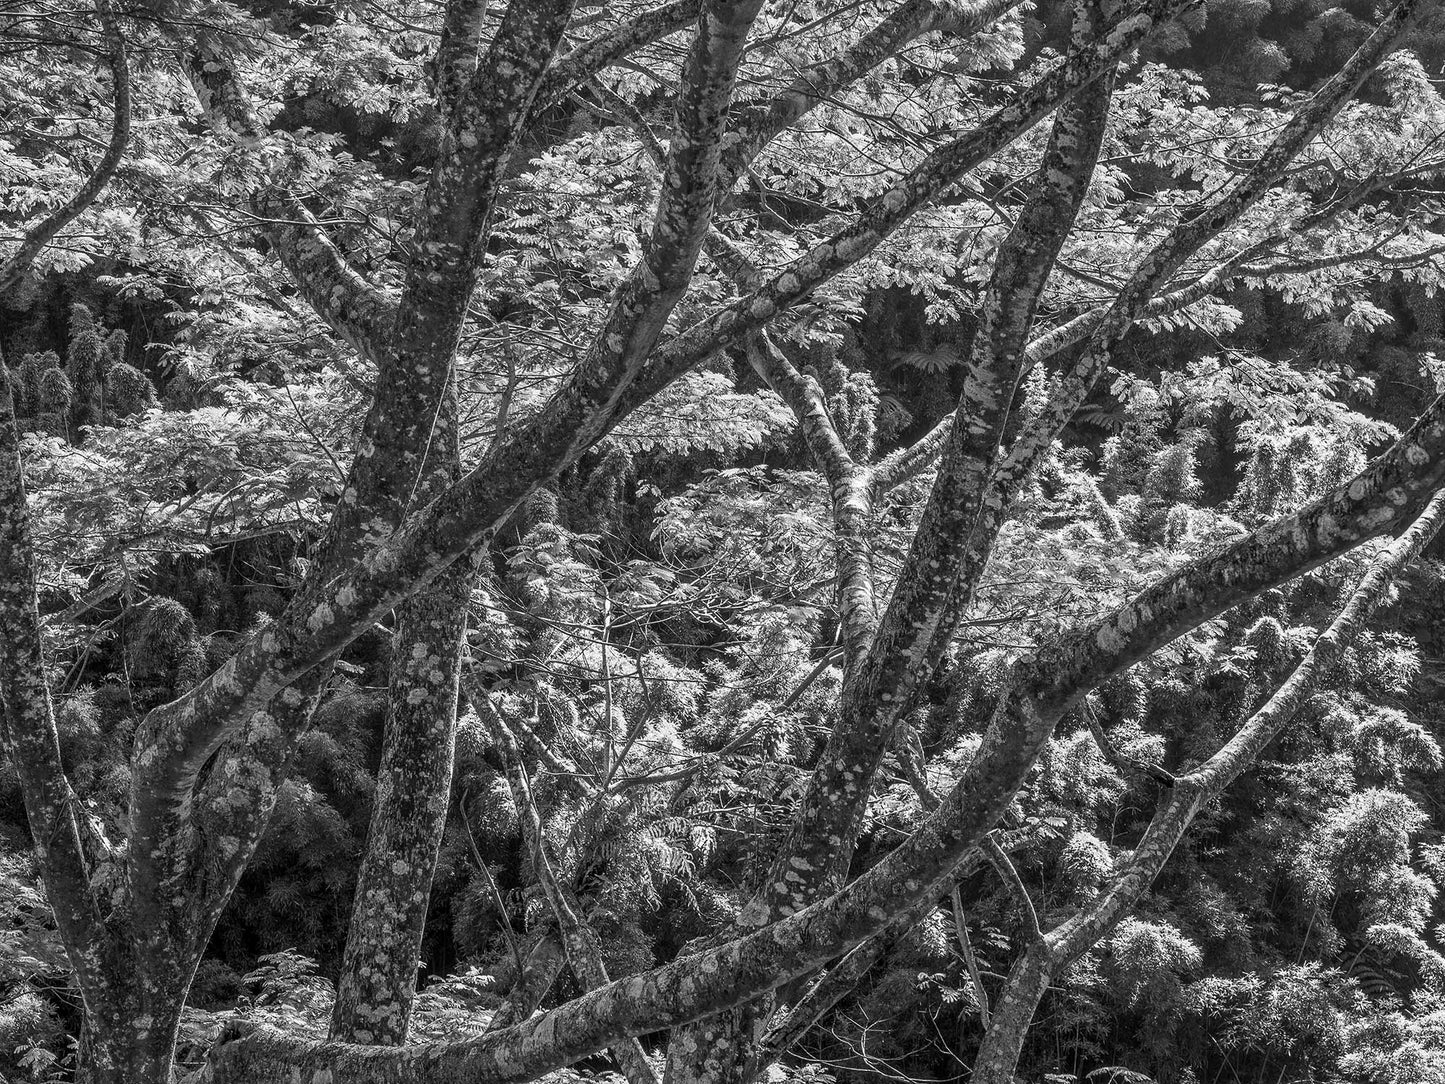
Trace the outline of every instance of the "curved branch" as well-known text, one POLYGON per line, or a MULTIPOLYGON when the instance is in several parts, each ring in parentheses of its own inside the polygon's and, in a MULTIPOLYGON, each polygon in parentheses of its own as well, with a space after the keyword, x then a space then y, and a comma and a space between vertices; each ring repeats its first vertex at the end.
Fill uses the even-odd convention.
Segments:
POLYGON ((755 332, 746 339, 749 363, 792 410, 813 459, 830 490, 837 568, 839 616, 847 651, 846 671, 856 665, 871 644, 877 625, 876 597, 870 532, 873 504, 867 472, 855 462, 836 426, 816 381, 801 374, 766 332, 755 332))
POLYGON ((117 23, 110 0, 97 0, 96 8, 109 49, 108 60, 113 82, 113 114, 110 138, 100 162, 73 196, 39 223, 26 232, 16 250, 0 267, 0 293, 7 291, 19 281, 45 246, 67 225, 94 203, 114 175, 124 155, 129 139, 132 115, 131 98, 131 75, 125 40, 117 23))

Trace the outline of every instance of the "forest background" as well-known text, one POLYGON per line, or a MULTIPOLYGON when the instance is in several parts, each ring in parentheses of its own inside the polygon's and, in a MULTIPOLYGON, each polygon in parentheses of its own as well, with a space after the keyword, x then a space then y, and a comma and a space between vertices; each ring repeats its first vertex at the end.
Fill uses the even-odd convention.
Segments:
POLYGON ((309 1080, 527 1080, 558 1072, 684 1082, 813 1081, 1445 1081, 1445 663, 1436 397, 1445 387, 1444 38, 1425 5, 1236 0, 1189 3, 437 3, 427 0, 82 3, 0 2, 0 339, 9 407, 1 471, 0 1080, 268 1080, 291 1064, 309 1080), (941 835, 961 792, 993 810, 928 877, 883 876, 941 835), (808 915, 758 965, 729 963, 736 938, 808 915), (336 585, 376 611, 331 636, 344 603, 336 585), (418 1067, 365 1052, 437 1043, 418 1067), (1018 734, 1018 781, 986 766, 1018 734), (834 919, 845 881, 871 919, 834 919))

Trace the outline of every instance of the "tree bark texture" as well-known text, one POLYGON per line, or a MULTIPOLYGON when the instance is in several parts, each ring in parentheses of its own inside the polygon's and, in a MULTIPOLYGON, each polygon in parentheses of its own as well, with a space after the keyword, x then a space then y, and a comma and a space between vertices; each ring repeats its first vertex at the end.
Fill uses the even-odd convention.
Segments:
POLYGON ((1170 640, 1242 601, 1414 519, 1445 483, 1445 399, 1438 399, 1420 420, 1364 472, 1297 512, 1274 521, 1221 551, 1188 564, 1116 611, 1020 660, 1013 670, 1012 686, 958 784, 911 837, 865 874, 834 895, 735 941, 613 983, 513 1028, 453 1047, 392 1050, 300 1042, 265 1030, 216 1049, 212 1065, 217 1081, 250 1081, 295 1067, 308 1082, 315 1073, 342 1072, 355 1081, 506 1082, 523 1081, 633 1035, 699 1019, 807 974, 886 927, 901 910, 946 890, 953 869, 1004 813, 1048 739, 1058 718, 1087 692, 1170 640))

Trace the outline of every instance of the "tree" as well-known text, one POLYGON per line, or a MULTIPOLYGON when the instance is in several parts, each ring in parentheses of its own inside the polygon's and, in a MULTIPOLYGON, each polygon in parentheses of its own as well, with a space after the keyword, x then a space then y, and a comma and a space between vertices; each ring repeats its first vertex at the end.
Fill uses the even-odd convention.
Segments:
MULTIPOLYGON (((212 1079, 525 1080, 610 1046, 636 1082, 650 1073, 633 1037, 672 1026, 669 1072, 682 1079, 749 1080, 787 1045, 768 1029, 781 1005, 801 1021, 839 995, 826 979, 800 1000, 799 981, 844 955, 828 978, 841 985, 885 938, 950 892, 975 847, 1010 869, 990 839, 1063 716, 1097 687, 1204 621, 1380 536, 1403 535, 1387 566, 1408 558, 1432 524, 1445 425, 1439 400, 1389 449, 1315 500, 1173 570, 1133 599, 1046 638, 1011 662, 986 733, 955 784, 908 839, 855 879, 847 879, 875 779, 964 623, 1007 518, 1137 321, 1185 314, 1225 283, 1277 273, 1320 231, 1358 230, 1360 243, 1311 266, 1434 266, 1429 243, 1396 245, 1414 179, 1432 170, 1439 125, 1402 104, 1381 105, 1391 137, 1340 164, 1316 140, 1418 21, 1424 5, 1406 0, 1391 10, 1331 77, 1283 117, 1214 136, 1228 144, 1193 187, 1164 188, 1139 220, 1109 207, 1103 154, 1129 54, 1195 11, 1193 3, 1079 5, 1066 48, 1000 101, 951 101, 958 130, 876 143, 886 169, 854 188, 839 181, 822 216, 746 184, 766 149, 923 36, 1008 57, 1012 45, 985 37, 1012 5, 903 3, 854 28, 834 58, 804 60, 776 92, 751 100, 741 88, 756 66, 790 66, 788 21, 757 2, 684 3, 604 13, 601 31, 570 3, 509 4, 503 13, 460 0, 440 20, 422 191, 399 184, 375 205, 416 197, 397 265, 337 243, 304 184, 311 143, 268 131, 246 85, 246 57, 224 33, 179 37, 188 76, 249 204, 248 217, 317 319, 374 372, 355 456, 296 592, 209 674, 149 710, 136 731, 125 820, 115 841, 81 813, 64 773, 37 608, 36 555, 12 405, 4 440, 3 536, 6 751, 18 771, 42 875, 84 1002, 83 1080, 168 1080, 186 993, 225 905, 251 861, 338 656, 393 612, 384 748, 329 1042, 260 1029, 218 1044, 207 1066, 212 1079), (466 626, 487 551, 517 512, 651 403, 727 352, 740 352, 790 409, 830 493, 843 676, 837 716, 764 886, 727 927, 667 965, 610 982, 594 937, 554 867, 578 863, 577 853, 551 854, 523 760, 537 752, 484 686, 468 691, 504 761, 533 868, 584 996, 527 1019, 557 968, 549 963, 508 1027, 447 1047, 405 1047, 429 887, 445 831, 466 626), (926 214, 942 218, 922 242, 940 247, 951 207, 1052 113, 1036 179, 986 264, 957 412, 912 443, 880 456, 868 379, 839 378, 831 396, 794 361, 832 281, 847 280, 926 214), (634 263, 603 266, 588 287, 512 318, 520 339, 531 319, 583 342, 543 399, 512 416, 520 369, 513 363, 488 443, 464 440, 457 358, 470 326, 508 325, 509 298, 485 268, 528 228, 528 211, 503 217, 522 154, 545 158, 556 113, 573 105, 617 117, 658 160, 656 189, 627 208, 651 216, 634 263), (873 557, 879 501, 934 472, 886 601, 873 557), (1128 246, 1109 275, 1078 278, 1109 297, 1084 300, 1064 288, 1084 215, 1129 223, 1128 246), (686 53, 662 105, 596 83, 613 66, 658 48, 683 34, 686 53), (670 108, 665 148, 651 126, 670 108)), ((1006 1074, 1040 986, 1074 950, 1030 950, 985 1042, 985 1069, 1006 1074)), ((619 749, 607 703, 599 800, 610 798, 619 749)), ((92 419, 51 377, 37 401, 92 419)), ((16 273, 63 222, 20 244, 16 273)), ((6 371, 7 396, 25 401, 24 364, 6 371)), ((493 333, 481 348, 507 356, 509 335, 493 333)), ((822 12, 819 51, 842 16, 822 12)), ((927 285, 947 305, 955 275, 927 285)), ((1084 921, 1096 941, 1109 922, 1084 921)), ((1348 118, 1352 134, 1376 116, 1348 118)))

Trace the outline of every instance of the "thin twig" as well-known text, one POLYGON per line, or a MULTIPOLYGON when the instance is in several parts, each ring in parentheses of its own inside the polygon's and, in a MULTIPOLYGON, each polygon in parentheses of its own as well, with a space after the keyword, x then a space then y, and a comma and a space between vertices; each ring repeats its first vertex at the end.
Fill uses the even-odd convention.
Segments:
POLYGON ((979 845, 986 858, 1006 883, 1026 917, 1032 942, 1040 941, 1043 935, 1033 902, 1014 865, 990 832, 981 837, 979 845))

